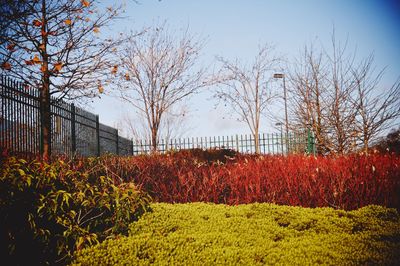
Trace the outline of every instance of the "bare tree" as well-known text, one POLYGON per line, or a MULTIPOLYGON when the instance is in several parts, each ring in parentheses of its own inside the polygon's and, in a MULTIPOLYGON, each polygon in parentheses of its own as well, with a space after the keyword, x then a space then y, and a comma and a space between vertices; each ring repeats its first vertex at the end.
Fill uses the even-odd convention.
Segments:
MULTIPOLYGON (((163 139, 167 146, 174 139, 183 137, 191 128, 186 124, 188 116, 188 108, 181 106, 176 106, 178 107, 173 109, 166 112, 162 121, 159 128, 159 140, 163 139)), ((117 128, 127 136, 132 138, 136 140, 147 140, 151 139, 151 131, 148 126, 146 120, 140 113, 134 117, 131 113, 125 113, 115 127, 117 128)))
POLYGON ((355 89, 355 84, 351 72, 356 66, 355 61, 356 53, 347 53, 347 39, 344 44, 336 41, 335 32, 332 33, 332 49, 331 53, 325 52, 327 60, 329 74, 329 78, 327 100, 328 106, 327 121, 329 129, 328 136, 331 151, 341 154, 351 151, 351 142, 355 131, 354 122, 355 124, 356 109, 351 100, 355 89))
POLYGON ((76 0, 36 0, 34 1, 20 1, 24 5, 8 5, 2 16, 1 25, 7 25, 7 29, 1 31, 0 48, 1 70, 3 74, 23 80, 26 85, 40 89, 41 139, 41 153, 43 158, 47 158, 51 151, 51 114, 50 109, 52 96, 56 99, 74 99, 84 96, 92 97, 103 90, 103 84, 114 71, 116 64, 110 55, 119 42, 109 39, 100 38, 100 30, 117 17, 120 7, 110 7, 100 12, 96 1, 76 0))
POLYGON ((396 119, 400 117, 400 79, 395 82, 390 88, 384 90, 380 90, 380 85, 384 70, 381 71, 374 75, 373 72, 374 55, 370 55, 355 69, 352 72, 356 88, 354 96, 354 105, 357 111, 355 125, 357 134, 357 138, 360 142, 365 153, 368 153, 371 142, 376 141, 381 134, 392 127, 396 126, 395 123, 396 119))
POLYGON ((317 50, 313 45, 305 48, 304 52, 296 62, 290 74, 291 87, 291 120, 295 122, 292 127, 304 127, 311 125, 315 133, 320 153, 346 153, 355 151, 361 147, 367 153, 371 140, 378 138, 380 133, 394 125, 395 119, 399 117, 400 112, 399 105, 399 80, 388 90, 381 88, 380 83, 384 70, 380 71, 374 75, 373 58, 372 54, 362 61, 356 61, 357 56, 356 52, 348 52, 347 40, 343 45, 335 40, 335 34, 333 31, 331 51, 322 48, 317 50))
POLYGON ((161 134, 160 135, 164 140, 168 148, 172 140, 175 139, 181 138, 191 130, 190 126, 187 123, 190 115, 189 110, 186 105, 180 105, 182 106, 177 106, 171 110, 166 114, 166 117, 161 125, 160 130, 161 134))
POLYGON ((218 75, 219 81, 219 88, 216 92, 216 96, 223 102, 229 105, 238 116, 239 121, 246 122, 254 138, 255 152, 259 154, 259 132, 261 117, 263 113, 267 110, 271 101, 275 96, 269 85, 270 80, 280 61, 280 59, 273 54, 273 48, 268 45, 261 46, 253 63, 249 67, 237 60, 232 62, 220 57, 216 59, 223 65, 218 75))
POLYGON ((149 28, 144 34, 137 38, 131 39, 127 44, 120 55, 121 64, 121 73, 119 85, 120 91, 120 97, 131 104, 145 119, 148 128, 151 134, 151 140, 153 151, 156 151, 161 127, 165 123, 166 115, 171 112, 173 107, 197 92, 201 88, 209 84, 206 80, 205 69, 196 66, 201 48, 203 44, 186 30, 180 36, 171 32, 165 22, 163 24, 149 28))
POLYGON ((309 47, 305 47, 303 52, 295 62, 290 74, 289 72, 290 87, 289 91, 290 99, 289 110, 291 114, 291 121, 290 130, 295 131, 309 127, 313 128, 320 152, 327 152, 330 145, 326 136, 328 131, 327 114, 327 97, 328 77, 326 64, 324 61, 324 56, 321 52, 315 51, 312 45, 309 47))

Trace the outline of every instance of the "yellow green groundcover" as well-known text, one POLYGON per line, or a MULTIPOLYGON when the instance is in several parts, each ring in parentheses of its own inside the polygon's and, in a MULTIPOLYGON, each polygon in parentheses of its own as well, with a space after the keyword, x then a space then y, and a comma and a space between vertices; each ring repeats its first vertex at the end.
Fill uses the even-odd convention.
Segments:
POLYGON ((309 208, 282 206, 271 204, 252 204, 232 206, 201 203, 173 204, 156 203, 151 205, 152 211, 145 214, 136 222, 130 224, 130 236, 110 239, 98 245, 78 252, 73 265, 313 265, 317 264, 338 265, 400 265, 400 216, 396 210, 377 206, 369 206, 353 211, 335 210, 331 208, 309 208))

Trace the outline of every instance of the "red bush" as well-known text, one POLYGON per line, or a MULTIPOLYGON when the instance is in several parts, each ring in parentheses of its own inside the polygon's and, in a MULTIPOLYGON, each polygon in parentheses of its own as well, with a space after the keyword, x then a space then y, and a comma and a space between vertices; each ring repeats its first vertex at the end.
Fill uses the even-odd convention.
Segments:
POLYGON ((400 157, 393 155, 353 155, 337 157, 273 156, 252 156, 236 155, 225 160, 209 160, 204 154, 179 153, 175 154, 128 157, 105 157, 100 159, 102 167, 100 171, 107 171, 108 175, 113 175, 117 180, 132 181, 151 195, 156 201, 165 202, 191 202, 200 201, 231 204, 237 204, 257 202, 265 202, 308 207, 317 207, 328 206, 344 209, 354 209, 371 204, 377 204, 400 209, 400 157))

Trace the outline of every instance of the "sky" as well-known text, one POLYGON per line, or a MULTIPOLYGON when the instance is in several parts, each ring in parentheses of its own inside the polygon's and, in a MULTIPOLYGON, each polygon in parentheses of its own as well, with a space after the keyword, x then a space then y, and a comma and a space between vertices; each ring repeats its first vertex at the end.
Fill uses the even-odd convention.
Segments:
MULTIPOLYGON (((190 32, 206 39, 206 43, 201 52, 200 64, 206 66, 212 65, 216 56, 221 56, 230 60, 239 59, 250 63, 255 56, 258 46, 265 43, 274 44, 276 52, 290 61, 297 56, 302 48, 312 42, 328 47, 333 28, 335 28, 336 38, 340 41, 348 40, 349 47, 357 50, 357 55, 362 58, 374 53, 377 70, 387 67, 381 85, 390 87, 400 76, 400 1, 380 0, 200 0, 139 0, 137 4, 131 0, 126 0, 125 18, 118 21, 111 27, 114 32, 138 31, 146 26, 151 26, 154 22, 166 20, 171 29, 179 29, 188 27, 190 32)), ((250 134, 246 124, 237 122, 231 111, 220 106, 215 109, 215 102, 212 98, 212 87, 190 98, 187 104, 190 108, 190 113, 186 121, 186 130, 181 134, 186 137, 223 136, 238 134, 250 134)), ((99 115, 102 123, 112 126, 121 125, 124 116, 135 113, 133 108, 117 99, 105 96, 100 99, 95 99, 89 110, 99 115)), ((261 123, 261 132, 269 133, 278 131, 269 117, 263 117, 261 123)), ((276 112, 280 113, 283 109, 278 106, 276 112)))

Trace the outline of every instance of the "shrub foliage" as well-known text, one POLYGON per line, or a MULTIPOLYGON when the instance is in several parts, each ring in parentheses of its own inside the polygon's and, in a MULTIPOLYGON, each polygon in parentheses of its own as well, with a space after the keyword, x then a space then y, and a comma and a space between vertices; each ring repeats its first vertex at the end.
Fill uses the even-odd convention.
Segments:
POLYGON ((153 212, 144 214, 139 221, 131 224, 129 236, 105 241, 99 245, 79 251, 73 265, 274 265, 398 265, 400 261, 400 217, 396 210, 373 205, 353 211, 334 210, 333 208, 317 208, 313 209, 265 204, 252 204, 233 206, 200 203, 182 204, 173 204, 157 203, 152 205, 153 212))
POLYGON ((184 151, 162 155, 147 155, 132 157, 104 157, 98 160, 107 168, 102 168, 98 174, 112 176, 116 180, 132 181, 147 192, 158 202, 179 203, 204 201, 205 202, 222 203, 231 205, 258 202, 265 202, 296 206, 313 207, 322 207, 327 206, 349 210, 373 204, 400 209, 400 156, 386 154, 362 155, 352 155, 336 157, 290 156, 247 156, 233 153, 195 150, 194 152, 184 151))
POLYGON ((100 176, 96 174, 102 166, 95 159, 86 159, 85 171, 77 170, 77 165, 72 165, 62 160, 58 160, 51 163, 36 161, 27 161, 12 157, 3 159, 0 172, 0 220, 1 248, 2 258, 8 258, 16 265, 35 265, 65 263, 71 259, 73 252, 82 248, 118 234, 127 233, 129 223, 137 219, 148 207, 149 197, 142 193, 131 183, 116 183, 109 176, 100 176))
MULTIPOLYGON (((205 151, 197 149, 169 153, 164 155, 157 154, 129 157, 76 158, 72 160, 57 159, 50 163, 33 160, 28 161, 11 157, 0 157, 0 254, 21 265, 68 263, 75 251, 127 232, 129 224, 137 219, 148 207, 150 196, 157 201, 170 203, 203 202, 221 203, 232 205, 259 202, 308 207, 333 207, 337 209, 351 210, 373 204, 400 209, 400 156, 384 154, 339 156, 341 157, 269 156, 242 155, 228 150, 213 150, 205 151)), ((294 224, 289 211, 276 220, 283 227, 294 224)), ((152 255, 135 246, 140 261, 152 255)), ((398 236, 381 236, 392 243, 398 243, 398 236)), ((386 217, 388 212, 368 208, 379 216, 386 217)), ((351 229, 355 232, 365 227, 364 222, 360 222, 351 229)), ((157 242, 156 250, 164 250, 164 243, 157 242)), ((314 219, 310 225, 304 224, 298 226, 307 228, 315 223, 314 219)), ((173 225, 171 230, 176 230, 180 225, 173 225)), ((112 245, 121 245, 109 240, 112 245)), ((227 227, 237 226, 233 223, 227 227)))

